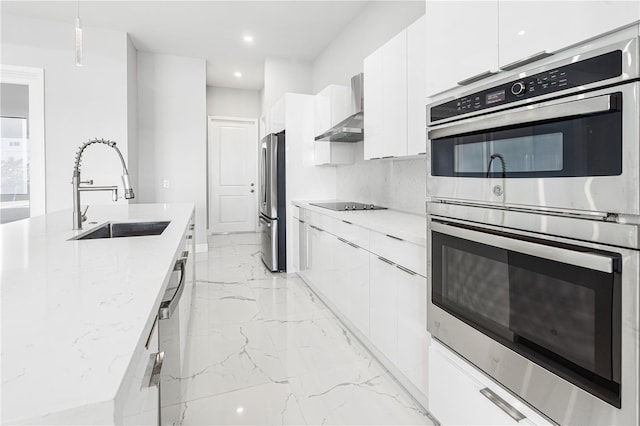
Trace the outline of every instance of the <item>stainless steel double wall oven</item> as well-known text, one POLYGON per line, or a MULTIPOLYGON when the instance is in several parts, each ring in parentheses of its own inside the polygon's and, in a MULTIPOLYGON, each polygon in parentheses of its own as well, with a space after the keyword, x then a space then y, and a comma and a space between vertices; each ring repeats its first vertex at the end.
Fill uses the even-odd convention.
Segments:
POLYGON ((639 335, 640 113, 640 51, 637 32, 625 40, 616 34, 588 43, 536 67, 489 84, 478 84, 457 98, 442 99, 428 106, 428 167, 429 275, 428 330, 438 339, 554 421, 561 424, 639 424, 639 335))

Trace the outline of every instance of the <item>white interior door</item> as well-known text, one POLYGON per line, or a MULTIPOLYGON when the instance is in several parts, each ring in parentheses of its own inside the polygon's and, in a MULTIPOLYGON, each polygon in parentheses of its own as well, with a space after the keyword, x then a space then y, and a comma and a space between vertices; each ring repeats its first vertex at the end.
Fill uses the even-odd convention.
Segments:
POLYGON ((210 117, 208 125, 209 163, 209 233, 238 232, 256 232, 258 216, 257 198, 258 194, 257 175, 257 159, 258 144, 257 121, 251 120, 233 119, 210 117))

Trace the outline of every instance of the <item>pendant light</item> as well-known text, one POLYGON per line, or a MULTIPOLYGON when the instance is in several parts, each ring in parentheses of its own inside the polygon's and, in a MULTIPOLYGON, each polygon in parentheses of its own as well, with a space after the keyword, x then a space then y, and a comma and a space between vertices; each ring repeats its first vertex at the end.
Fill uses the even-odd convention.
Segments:
POLYGON ((80 0, 77 0, 77 15, 75 21, 75 65, 81 67, 82 65, 82 27, 79 10, 80 6, 80 0))

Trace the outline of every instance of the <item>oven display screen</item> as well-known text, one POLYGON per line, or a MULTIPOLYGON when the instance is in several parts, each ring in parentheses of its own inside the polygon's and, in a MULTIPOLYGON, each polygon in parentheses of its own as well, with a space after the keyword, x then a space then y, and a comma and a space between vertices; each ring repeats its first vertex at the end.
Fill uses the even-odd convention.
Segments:
POLYGON ((505 100, 505 91, 504 89, 499 91, 487 94, 485 98, 485 103, 488 105, 499 102, 505 100))

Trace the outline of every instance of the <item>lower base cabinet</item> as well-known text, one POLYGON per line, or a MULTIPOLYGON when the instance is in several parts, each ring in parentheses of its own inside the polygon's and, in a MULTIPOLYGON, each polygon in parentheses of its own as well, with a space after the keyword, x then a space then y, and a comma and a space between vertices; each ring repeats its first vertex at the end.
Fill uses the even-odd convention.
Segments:
POLYGON ((369 301, 370 293, 370 273, 369 252, 358 246, 343 239, 339 239, 340 243, 338 247, 339 262, 338 273, 342 280, 342 288, 344 288, 344 311, 346 316, 362 334, 369 337, 370 331, 370 305, 369 301))
POLYGON ((432 341, 429 350, 429 405, 428 410, 444 425, 548 425, 552 424, 530 408, 494 383, 452 352, 437 342, 432 341), (506 412, 510 410, 511 415, 506 412))
POLYGON ((371 279, 370 284, 370 340, 393 364, 398 364, 398 271, 394 264, 384 258, 371 253, 370 260, 371 279))
POLYGON ((430 336, 426 329, 426 278, 414 272, 398 269, 398 366, 404 375, 424 394, 428 395, 428 368, 430 336))
MULTIPOLYGON (((301 208, 301 215, 310 219, 311 223, 298 220, 299 257, 307 261, 301 264, 299 275, 321 293, 358 332, 369 340, 369 344, 376 349, 426 397, 428 387, 427 376, 429 335, 426 329, 426 278, 419 274, 382 256, 360 246, 369 247, 369 230, 349 223, 342 225, 337 221, 332 222, 329 218, 318 218, 316 213, 308 215, 301 208)), ((406 255, 410 258, 425 256, 424 247, 404 242, 402 256, 406 255), (415 245, 415 253, 410 250, 415 245)))
POLYGON ((127 376, 127 380, 123 385, 121 392, 116 399, 116 416, 115 423, 125 425, 152 425, 157 426, 159 422, 159 373, 162 363, 162 356, 159 350, 158 330, 157 317, 156 317, 150 333, 144 346, 139 351, 131 367, 133 370, 127 376))

